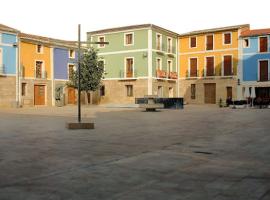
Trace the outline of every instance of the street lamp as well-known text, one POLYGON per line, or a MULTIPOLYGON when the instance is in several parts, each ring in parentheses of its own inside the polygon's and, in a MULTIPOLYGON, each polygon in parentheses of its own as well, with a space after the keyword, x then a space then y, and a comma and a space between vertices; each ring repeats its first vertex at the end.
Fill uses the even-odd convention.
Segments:
POLYGON ((80 79, 81 75, 80 64, 80 58, 81 60, 80 53, 81 45, 82 43, 85 44, 109 44, 109 42, 85 42, 81 42, 81 27, 79 23, 78 28, 78 75, 79 73, 78 80, 78 123, 81 123, 81 88, 80 79))
POLYGON ((81 70, 80 66, 81 54, 80 56, 81 50, 81 44, 109 44, 109 42, 82 42, 81 39, 81 26, 82 25, 78 24, 78 122, 76 123, 67 123, 67 128, 72 129, 92 129, 94 128, 94 124, 92 123, 82 123, 81 120, 81 80, 80 82, 81 76, 81 70))

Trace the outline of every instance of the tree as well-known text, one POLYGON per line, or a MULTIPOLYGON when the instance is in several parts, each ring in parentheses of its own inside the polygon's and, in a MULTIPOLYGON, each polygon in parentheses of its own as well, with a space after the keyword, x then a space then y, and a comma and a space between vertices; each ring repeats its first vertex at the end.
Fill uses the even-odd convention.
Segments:
MULTIPOLYGON (((97 52, 97 50, 91 47, 87 50, 83 52, 80 63, 81 79, 80 78, 81 87, 81 91, 85 91, 87 93, 91 91, 95 91, 99 88, 101 84, 101 80, 104 72, 104 64, 99 58, 97 52)), ((71 76, 71 80, 67 83, 67 85, 75 88, 78 88, 78 76, 79 78, 78 70, 75 70, 71 76)))

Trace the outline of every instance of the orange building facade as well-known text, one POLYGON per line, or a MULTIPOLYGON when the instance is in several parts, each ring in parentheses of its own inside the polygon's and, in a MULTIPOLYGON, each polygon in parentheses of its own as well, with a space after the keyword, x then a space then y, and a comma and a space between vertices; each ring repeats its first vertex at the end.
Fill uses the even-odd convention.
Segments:
POLYGON ((239 54, 240 49, 239 42, 239 37, 242 31, 249 29, 249 25, 237 25, 239 26, 234 26, 203 30, 199 31, 195 31, 179 35, 179 93, 180 97, 184 97, 186 103, 205 104, 225 103, 227 99, 237 99, 238 76, 239 54))
POLYGON ((37 106, 52 105, 52 84, 53 58, 52 60, 53 52, 53 48, 50 47, 49 41, 44 37, 21 33, 20 36, 21 40, 20 45, 20 62, 21 67, 20 72, 20 84, 21 106, 30 106, 34 105, 37 106))

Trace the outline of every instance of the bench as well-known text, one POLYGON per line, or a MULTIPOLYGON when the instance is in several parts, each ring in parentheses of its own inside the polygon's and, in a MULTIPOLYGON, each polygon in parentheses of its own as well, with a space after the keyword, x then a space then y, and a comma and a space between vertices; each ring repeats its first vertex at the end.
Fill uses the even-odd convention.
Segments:
POLYGON ((155 99, 159 97, 155 95, 145 95, 144 98, 145 99, 147 100, 147 103, 141 104, 139 104, 139 108, 147 109, 145 110, 148 111, 156 111, 156 109, 160 109, 164 108, 164 104, 159 103, 155 103, 155 99))

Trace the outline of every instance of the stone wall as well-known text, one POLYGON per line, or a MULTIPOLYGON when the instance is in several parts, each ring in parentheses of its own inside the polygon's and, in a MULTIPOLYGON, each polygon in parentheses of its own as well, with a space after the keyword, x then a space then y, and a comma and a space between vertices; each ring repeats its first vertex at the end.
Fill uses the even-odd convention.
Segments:
POLYGON ((21 105, 24 106, 34 106, 34 85, 45 85, 45 106, 52 106, 52 87, 51 80, 39 80, 27 79, 23 79, 22 81, 21 79, 21 84, 24 83, 26 83, 26 91, 25 96, 21 96, 21 105))
POLYGON ((105 96, 101 96, 99 100, 99 103, 124 103, 122 104, 128 103, 130 104, 135 103, 135 98, 138 97, 142 97, 147 94, 147 86, 148 84, 147 79, 139 79, 135 80, 103 80, 103 83, 105 87, 105 96), (128 98, 127 93, 127 85, 133 85, 133 96, 128 98))
POLYGON ((0 76, 0 107, 12 107, 16 106, 16 77, 14 76, 0 76))
POLYGON ((158 95, 158 87, 161 86, 163 90, 163 95, 161 96, 166 97, 168 98, 169 96, 169 88, 172 88, 173 92, 173 96, 170 97, 177 97, 177 81, 172 80, 168 81, 170 80, 157 79, 153 79, 152 89, 153 93, 153 95, 158 95))
POLYGON ((180 92, 179 96, 184 98, 184 102, 186 103, 195 104, 204 104, 204 84, 207 83, 216 83, 216 102, 218 105, 220 98, 224 102, 226 102, 227 94, 227 87, 232 87, 232 99, 235 100, 237 99, 237 79, 235 78, 227 78, 223 77, 225 78, 202 79, 183 79, 179 81, 180 92), (191 84, 196 84, 196 97, 195 99, 191 99, 191 84))

